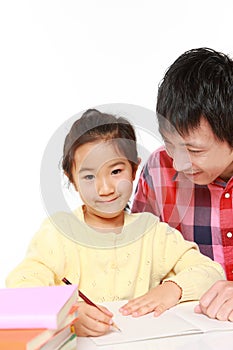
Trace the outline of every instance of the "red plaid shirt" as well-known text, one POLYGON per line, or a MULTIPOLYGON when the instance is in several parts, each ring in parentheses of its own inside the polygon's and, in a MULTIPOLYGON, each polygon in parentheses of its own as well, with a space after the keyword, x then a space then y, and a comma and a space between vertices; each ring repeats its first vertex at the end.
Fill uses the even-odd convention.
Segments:
POLYGON ((174 169, 172 160, 167 154, 163 146, 152 154, 142 170, 137 187, 132 208, 132 212, 140 212, 147 211, 159 216, 162 221, 168 222, 171 226, 176 228, 181 231, 185 239, 196 242, 199 246, 201 252, 216 261, 221 263, 226 272, 228 280, 233 280, 233 176, 227 183, 219 178, 209 185, 198 185, 194 184, 174 169))

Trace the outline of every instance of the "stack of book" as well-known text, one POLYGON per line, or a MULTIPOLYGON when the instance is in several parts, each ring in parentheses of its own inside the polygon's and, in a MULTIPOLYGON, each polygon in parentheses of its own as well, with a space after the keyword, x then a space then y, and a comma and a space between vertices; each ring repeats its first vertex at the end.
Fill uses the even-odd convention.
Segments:
POLYGON ((72 325, 75 321, 77 317, 77 308, 76 304, 78 293, 77 285, 66 285, 64 286, 36 287, 24 288, 10 288, 0 289, 0 349, 9 350, 39 350, 71 349, 67 343, 74 344, 75 340, 75 335, 72 331, 72 325))

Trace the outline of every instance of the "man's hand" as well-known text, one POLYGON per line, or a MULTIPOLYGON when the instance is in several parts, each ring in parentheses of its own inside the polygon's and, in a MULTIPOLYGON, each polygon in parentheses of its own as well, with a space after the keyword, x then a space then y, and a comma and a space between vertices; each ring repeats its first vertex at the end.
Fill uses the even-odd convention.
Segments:
POLYGON ((198 305, 195 308, 195 312, 204 314, 211 318, 216 318, 216 319, 225 321, 228 320, 233 322, 233 281, 217 281, 201 298, 198 305))

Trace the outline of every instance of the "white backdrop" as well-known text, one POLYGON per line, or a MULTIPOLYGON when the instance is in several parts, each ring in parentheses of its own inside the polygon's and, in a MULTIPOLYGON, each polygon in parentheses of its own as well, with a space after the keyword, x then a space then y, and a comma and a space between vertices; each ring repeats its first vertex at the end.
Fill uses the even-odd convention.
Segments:
POLYGON ((9 0, 0 2, 0 59, 1 165, 1 227, 0 262, 0 287, 4 287, 6 274, 23 258, 29 241, 46 215, 40 196, 40 164, 43 153, 49 139, 56 129, 67 119, 79 112, 94 106, 111 103, 128 103, 142 106, 151 110, 155 109, 157 86, 167 68, 180 54, 189 49, 204 46, 210 47, 233 56, 232 22, 233 4, 232 0, 197 0, 193 1, 181 0, 143 0, 64 0, 9 0))

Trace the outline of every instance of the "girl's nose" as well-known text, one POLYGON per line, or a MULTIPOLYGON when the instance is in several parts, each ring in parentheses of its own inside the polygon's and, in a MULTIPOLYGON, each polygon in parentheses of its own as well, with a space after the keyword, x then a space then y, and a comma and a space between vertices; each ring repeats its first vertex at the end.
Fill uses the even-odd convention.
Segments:
POLYGON ((114 193, 115 188, 114 187, 113 183, 108 179, 104 178, 106 177, 101 177, 101 178, 97 180, 97 191, 100 196, 105 196, 114 193))

